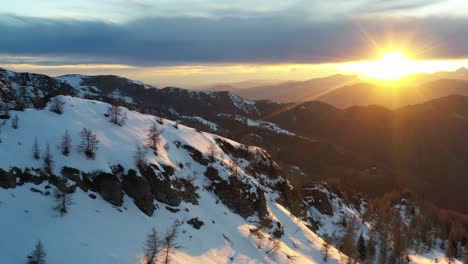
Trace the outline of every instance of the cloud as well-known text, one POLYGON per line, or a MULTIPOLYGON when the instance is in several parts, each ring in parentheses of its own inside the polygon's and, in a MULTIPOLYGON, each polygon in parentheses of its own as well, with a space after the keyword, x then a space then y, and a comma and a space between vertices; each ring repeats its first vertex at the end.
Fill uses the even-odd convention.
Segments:
POLYGON ((8 15, 2 15, 0 19, 0 53, 10 56, 41 57, 44 63, 75 63, 120 64, 139 66, 175 65, 195 63, 317 63, 346 61, 365 58, 374 55, 375 49, 392 43, 408 47, 418 55, 427 58, 459 58, 468 57, 468 18, 439 18, 435 17, 415 18, 363 18, 353 19, 345 17, 333 20, 317 20, 286 14, 279 15, 262 14, 257 16, 240 17, 206 18, 169 17, 165 18, 142 18, 120 23, 108 23, 100 21, 65 19, 50 19, 8 15), (59 62, 52 59, 47 62, 47 58, 60 58, 59 62))

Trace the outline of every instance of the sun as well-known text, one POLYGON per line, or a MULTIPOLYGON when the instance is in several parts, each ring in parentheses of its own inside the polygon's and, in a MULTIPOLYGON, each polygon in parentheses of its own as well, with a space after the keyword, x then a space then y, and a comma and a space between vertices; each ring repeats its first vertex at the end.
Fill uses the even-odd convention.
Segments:
POLYGON ((381 81, 396 81, 410 74, 417 72, 416 62, 409 59, 403 52, 394 50, 390 50, 382 53, 380 59, 372 61, 358 62, 348 64, 344 67, 344 71, 354 72, 364 77, 369 79, 373 79, 381 81))
POLYGON ((396 51, 391 51, 383 54, 380 60, 374 62, 372 66, 368 73, 369 77, 373 77, 382 80, 397 80, 407 75, 412 73, 414 69, 411 66, 412 62, 402 52, 396 51))

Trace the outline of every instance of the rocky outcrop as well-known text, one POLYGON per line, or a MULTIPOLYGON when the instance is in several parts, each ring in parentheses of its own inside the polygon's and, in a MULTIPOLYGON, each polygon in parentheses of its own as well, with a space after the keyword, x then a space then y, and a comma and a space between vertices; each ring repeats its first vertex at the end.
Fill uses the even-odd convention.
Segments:
POLYGON ((291 213, 298 217, 300 217, 304 216, 304 211, 302 205, 302 195, 300 191, 296 189, 292 188, 292 186, 286 181, 281 181, 276 185, 276 189, 279 190, 280 194, 281 194, 278 200, 279 203, 283 205, 290 210, 291 213))
POLYGON ((153 215, 155 209, 154 202, 154 196, 152 192, 151 193, 151 188, 149 183, 146 178, 137 175, 135 170, 130 170, 127 175, 123 177, 122 185, 124 190, 127 195, 133 198, 135 203, 139 209, 149 216, 153 215))
POLYGON ((96 190, 103 198, 105 200, 113 205, 117 206, 121 206, 123 202, 123 188, 121 183, 119 179, 113 174, 101 172, 92 179, 95 184, 96 190))
POLYGON ((171 177, 174 172, 174 168, 168 166, 164 166, 164 172, 160 173, 156 173, 155 171, 159 170, 155 165, 151 165, 139 171, 148 182, 151 188, 151 190, 156 200, 171 206, 179 206, 182 201, 188 202, 194 204, 198 204, 198 195, 196 192, 196 187, 189 181, 185 179, 181 178, 171 177))
POLYGON ((256 207, 256 205, 258 198, 256 193, 250 193, 251 186, 245 183, 238 178, 233 176, 231 176, 228 181, 224 180, 217 182, 213 182, 211 187, 212 187, 214 192, 220 199, 224 204, 234 212, 240 215, 245 218, 255 215, 259 211, 256 207))
POLYGON ((210 160, 203 155, 200 151, 189 145, 185 145, 185 144, 181 147, 187 150, 191 156, 193 160, 201 164, 202 165, 206 166, 209 164, 210 160))
POLYGON ((8 172, 1 169, 0 170, 0 187, 6 189, 15 188, 16 186, 16 177, 12 174, 8 172))
POLYGON ((223 152, 227 153, 237 158, 242 158, 247 160, 251 160, 252 158, 252 153, 250 153, 247 147, 243 148, 238 148, 234 146, 226 141, 219 138, 217 138, 216 141, 217 145, 223 150, 223 152))
POLYGON ((310 206, 315 208, 321 213, 325 215, 332 216, 333 216, 333 209, 328 196, 327 192, 321 189, 315 188, 306 188, 304 191, 304 200, 308 206, 310 206))

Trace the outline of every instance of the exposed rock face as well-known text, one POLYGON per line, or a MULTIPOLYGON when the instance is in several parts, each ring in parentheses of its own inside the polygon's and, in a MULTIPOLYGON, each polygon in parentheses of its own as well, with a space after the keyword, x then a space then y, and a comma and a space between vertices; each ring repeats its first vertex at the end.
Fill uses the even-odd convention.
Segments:
POLYGON ((1 169, 0 170, 0 187, 6 189, 15 188, 16 186, 16 177, 10 173, 1 169))
POLYGON ((95 184, 96 190, 102 195, 103 199, 116 206, 121 206, 123 202, 123 188, 121 183, 119 179, 115 175, 108 173, 101 172, 96 176, 94 177, 93 181, 95 184))
POLYGON ((282 204, 288 208, 292 214, 293 214, 298 217, 303 217, 304 213, 302 206, 302 197, 301 193, 297 190, 291 187, 286 181, 281 181, 283 182, 278 183, 276 187, 280 192, 281 196, 278 202, 282 204))
POLYGON ((258 211, 256 207, 256 203, 258 198, 256 193, 251 193, 250 190, 251 186, 243 182, 236 177, 231 176, 228 181, 222 180, 218 182, 213 182, 212 185, 215 194, 220 198, 222 202, 234 212, 240 215, 245 218, 254 215, 258 211))
POLYGON ((196 187, 186 179, 180 178, 170 177, 174 174, 174 169, 169 166, 164 166, 164 173, 157 173, 154 171, 158 169, 156 166, 152 165, 140 171, 143 176, 149 183, 152 192, 154 196, 158 201, 162 202, 171 206, 179 206, 182 201, 189 202, 193 204, 198 204, 198 195, 196 192, 196 187))
POLYGON ((195 161, 201 164, 202 165, 206 166, 209 164, 210 160, 207 158, 205 158, 203 154, 198 150, 191 146, 187 145, 182 145, 183 148, 187 150, 193 159, 195 161))
POLYGON ((325 215, 333 216, 333 211, 331 203, 327 193, 324 191, 320 189, 316 188, 306 188, 304 191, 304 200, 308 206, 314 207, 321 213, 325 215))
POLYGON ((26 73, 18 73, 10 72, 0 68, 0 99, 7 103, 10 109, 14 109, 21 110, 27 107, 41 108, 45 106, 49 99, 57 95, 75 95, 76 93, 73 87, 67 84, 59 82, 55 79, 48 76, 38 74, 26 73))
POLYGON ((130 170, 127 175, 123 176, 123 183, 122 181, 123 188, 126 194, 134 199, 135 203, 139 209, 149 216, 153 215, 155 208, 153 203, 154 201, 154 196, 152 192, 151 193, 151 188, 149 183, 146 178, 137 176, 136 171, 130 170))
POLYGON ((219 173, 217 169, 211 166, 208 166, 204 174, 206 177, 212 181, 219 181, 222 179, 219 177, 219 173))
POLYGON ((229 143, 217 137, 216 142, 218 145, 223 151, 224 152, 229 154, 237 158, 243 158, 247 160, 251 160, 252 156, 252 155, 247 148, 239 148, 235 147, 229 143))

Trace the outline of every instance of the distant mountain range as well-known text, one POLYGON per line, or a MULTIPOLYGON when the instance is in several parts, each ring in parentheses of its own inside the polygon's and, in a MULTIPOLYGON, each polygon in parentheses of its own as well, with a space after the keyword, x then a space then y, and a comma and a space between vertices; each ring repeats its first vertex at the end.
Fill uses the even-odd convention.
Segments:
POLYGON ((231 85, 217 86, 212 89, 216 90, 227 90, 247 99, 258 100, 269 100, 282 103, 295 102, 303 102, 315 100, 328 103, 336 107, 343 108, 354 106, 379 105, 391 108, 396 108, 408 105, 420 103, 433 99, 453 94, 464 95, 468 95, 468 69, 462 68, 453 72, 439 72, 431 74, 418 74, 410 75, 394 83, 389 83, 369 82, 352 75, 342 75, 340 74, 322 78, 318 78, 305 81, 290 81, 251 87, 236 88, 235 84, 231 85))

